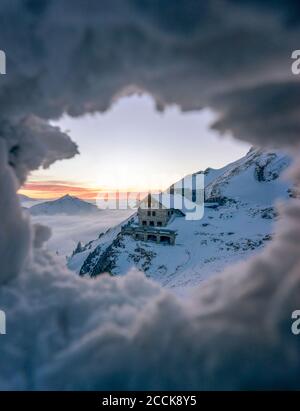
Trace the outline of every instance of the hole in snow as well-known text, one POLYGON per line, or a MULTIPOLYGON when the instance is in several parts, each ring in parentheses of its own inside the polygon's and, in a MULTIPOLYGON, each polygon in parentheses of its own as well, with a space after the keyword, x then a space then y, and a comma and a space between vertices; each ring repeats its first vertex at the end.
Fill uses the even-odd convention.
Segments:
MULTIPOLYGON (((212 274, 221 271, 225 266, 261 249, 272 237, 273 221, 278 217, 273 203, 278 197, 289 197, 288 185, 280 182, 278 177, 290 162, 284 154, 271 152, 249 151, 249 146, 228 136, 221 137, 209 127, 215 120, 215 114, 209 110, 182 113, 177 106, 168 107, 164 112, 156 112, 154 100, 149 95, 135 95, 117 100, 108 112, 76 118, 65 116, 55 123, 69 134, 79 147, 80 154, 72 159, 56 163, 48 169, 34 172, 21 193, 40 200, 22 202, 25 207, 33 206, 30 211, 34 221, 51 226, 53 234, 46 247, 67 260, 69 267, 81 274, 97 275, 104 271, 122 275, 134 265, 165 286, 178 290, 192 287, 212 274), (166 228, 153 222, 151 229, 171 230, 177 232, 175 245, 147 241, 147 236, 140 232, 135 235, 117 235, 119 230, 108 230, 123 222, 133 214, 132 210, 99 210, 94 206, 96 197, 109 192, 111 197, 119 189, 121 201, 128 191, 132 193, 165 190, 172 184, 185 176, 209 168, 204 178, 208 197, 219 204, 206 207, 203 220, 191 222, 177 216, 171 216, 166 228), (247 157, 235 165, 227 165, 245 156, 248 151, 247 157)), ((157 220, 164 218, 158 214, 157 220)))

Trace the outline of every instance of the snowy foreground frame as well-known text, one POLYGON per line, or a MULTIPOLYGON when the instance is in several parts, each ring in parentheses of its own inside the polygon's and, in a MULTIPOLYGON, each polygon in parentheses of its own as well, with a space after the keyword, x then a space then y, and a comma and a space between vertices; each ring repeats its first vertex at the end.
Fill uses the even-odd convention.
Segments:
POLYGON ((6 333, 6 315, 4 311, 0 310, 0 335, 5 335, 6 333))
POLYGON ((6 74, 6 55, 4 51, 2 50, 0 50, 0 73, 1 75, 6 74))

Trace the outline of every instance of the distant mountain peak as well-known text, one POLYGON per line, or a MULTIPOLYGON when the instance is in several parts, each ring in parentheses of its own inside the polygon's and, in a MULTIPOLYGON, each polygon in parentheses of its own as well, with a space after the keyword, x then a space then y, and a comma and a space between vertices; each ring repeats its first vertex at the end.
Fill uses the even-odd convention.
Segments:
POLYGON ((80 198, 73 196, 69 195, 71 194, 67 194, 59 198, 62 199, 75 199, 82 200, 80 198))
POLYGON ((52 215, 61 214, 72 215, 89 214, 98 212, 99 210, 96 206, 85 201, 77 197, 67 194, 55 200, 47 201, 42 203, 34 206, 30 208, 30 213, 33 215, 52 215))
POLYGON ((67 195, 64 195, 56 200, 57 201, 63 202, 64 201, 80 201, 78 202, 82 201, 85 202, 85 201, 75 196, 71 196, 70 194, 65 194, 67 195))

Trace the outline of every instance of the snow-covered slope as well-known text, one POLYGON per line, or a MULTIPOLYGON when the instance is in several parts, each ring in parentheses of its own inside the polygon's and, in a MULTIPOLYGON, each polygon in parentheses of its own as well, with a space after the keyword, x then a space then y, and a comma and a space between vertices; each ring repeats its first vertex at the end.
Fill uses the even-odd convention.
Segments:
POLYGON ((94 205, 75 197, 68 195, 66 195, 56 200, 44 202, 40 204, 35 205, 30 208, 30 214, 34 216, 41 215, 54 215, 58 214, 75 215, 90 214, 99 212, 99 209, 94 205))
POLYGON ((290 162, 289 156, 278 152, 267 152, 252 148, 245 157, 219 170, 208 169, 204 172, 206 199, 218 199, 219 205, 215 208, 206 207, 204 217, 198 221, 186 221, 184 217, 176 217, 167 227, 177 232, 176 245, 172 246, 134 240, 131 236, 121 233, 120 226, 87 245, 83 252, 76 253, 69 261, 69 267, 81 275, 89 275, 94 276, 106 271, 116 275, 126 274, 130 268, 136 267, 166 287, 175 289, 179 293, 185 289, 194 286, 208 277, 222 270, 227 265, 245 258, 249 254, 256 252, 271 240, 273 235, 273 222, 278 216, 273 202, 278 199, 288 199, 291 195, 291 183, 278 179, 290 162))
POLYGON ((222 173, 208 183, 205 190, 206 198, 215 198, 232 199, 243 203, 269 206, 273 204, 276 199, 280 197, 285 197, 286 191, 287 183, 278 179, 283 170, 285 170, 290 163, 290 159, 287 155, 277 152, 266 152, 252 148, 245 157, 235 162, 224 168, 222 173))

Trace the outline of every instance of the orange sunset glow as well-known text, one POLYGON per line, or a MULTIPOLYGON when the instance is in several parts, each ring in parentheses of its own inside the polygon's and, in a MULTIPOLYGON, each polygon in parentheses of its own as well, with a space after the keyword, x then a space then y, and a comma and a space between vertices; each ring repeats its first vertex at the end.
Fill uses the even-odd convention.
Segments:
POLYGON ((55 199, 59 197, 63 196, 67 194, 83 199, 91 200, 96 198, 102 190, 98 188, 85 187, 68 183, 60 182, 53 182, 29 182, 24 185, 19 191, 19 193, 35 199, 55 199))
POLYGON ((100 188, 90 187, 86 187, 68 183, 64 182, 58 182, 53 181, 49 182, 29 182, 24 185, 18 192, 29 197, 33 199, 38 199, 49 200, 56 199, 63 196, 68 194, 72 196, 75 196, 84 200, 94 200, 100 197, 105 199, 108 195, 111 198, 118 198, 123 199, 127 198, 127 193, 138 193, 143 198, 147 193, 146 191, 140 192, 129 190, 116 191, 114 190, 105 190, 100 188))

